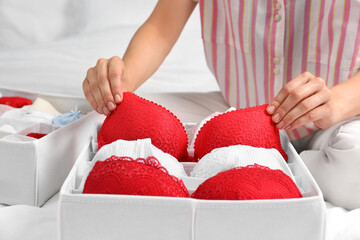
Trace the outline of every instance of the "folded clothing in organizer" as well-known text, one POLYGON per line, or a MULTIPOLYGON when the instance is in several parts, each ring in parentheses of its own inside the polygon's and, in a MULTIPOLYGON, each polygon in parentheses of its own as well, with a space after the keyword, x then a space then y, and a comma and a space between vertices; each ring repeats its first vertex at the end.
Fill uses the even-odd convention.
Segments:
MULTIPOLYGON (((94 157, 80 186, 84 193, 103 194, 119 194, 176 197, 189 197, 189 193, 182 181, 177 178, 187 178, 182 166, 175 158, 152 145, 150 139, 143 140, 131 141, 119 140, 108 145, 103 146, 94 157), (116 154, 108 158, 109 154, 116 154)), ((239 158, 230 154, 224 163, 218 162, 221 168, 212 169, 212 161, 217 161, 217 158, 201 160, 194 170, 196 177, 204 177, 203 182, 193 194, 193 198, 207 199, 232 200, 298 198, 301 194, 294 181, 294 177, 281 155, 274 149, 265 149, 251 148, 244 151, 241 147, 245 148, 249 146, 236 145, 232 153, 240 155, 244 152, 248 154, 239 158), (256 164, 248 163, 260 162, 274 166, 276 170, 256 164), (215 171, 217 175, 205 180, 209 175, 215 171), (199 165, 207 160, 208 165, 199 165), (199 176, 198 172, 206 174, 199 176), (247 167, 234 167, 243 165, 247 167), (227 166, 230 170, 226 171, 227 166), (256 154, 259 149, 260 153, 256 154)), ((229 150, 225 148, 220 150, 229 150)))
POLYGON ((7 105, 1 104, 0 105, 0 116, 4 114, 5 112, 10 110, 14 108, 12 107, 7 105))
POLYGON ((216 148, 199 160, 198 164, 196 165, 191 173, 191 177, 204 178, 209 178, 214 176, 218 173, 237 167, 244 167, 250 165, 256 164, 268 167, 271 169, 277 169, 282 171, 286 174, 292 179, 295 180, 295 179, 285 160, 283 158, 281 154, 275 149, 258 148, 250 146, 244 145, 235 145, 227 147, 216 148))
MULTIPOLYGON (((266 239, 271 240, 301 239, 322 240, 324 236, 324 227, 325 207, 321 192, 300 158, 285 135, 281 134, 282 146, 288 157, 288 162, 284 161, 280 153, 277 155, 290 169, 296 184, 301 196, 294 198, 247 200, 236 201, 232 200, 208 200, 184 197, 151 196, 122 194, 83 194, 84 185, 95 162, 101 162, 96 155, 106 148, 106 144, 97 152, 97 135, 100 128, 100 123, 96 128, 92 139, 79 156, 72 170, 65 181, 60 192, 59 209, 59 239, 64 240, 76 239, 83 240, 104 238, 109 239, 172 239, 178 240, 247 239, 251 235, 254 240, 266 239)), ((195 195, 194 193, 207 179, 193 177, 189 175, 200 162, 180 162, 187 176, 180 177, 190 194, 195 195)), ((288 187, 295 186, 293 180, 282 172, 281 176, 277 176, 280 170, 260 167, 261 172, 265 168, 266 172, 275 172, 271 178, 275 175, 275 183, 265 176, 262 187, 272 186, 287 191, 288 187)), ((259 196, 257 190, 262 189, 255 176, 259 176, 256 171, 249 175, 258 187, 251 188, 252 194, 259 196)), ((195 124, 185 124, 185 129, 190 129, 195 124)), ((116 158, 107 163, 109 167, 112 162, 117 162, 116 158)), ((299 192, 293 189, 294 196, 299 192)), ((106 183, 105 177, 100 185, 106 183)), ((273 149, 266 149, 272 151, 278 151, 273 149)), ((254 168, 252 163, 249 168, 254 168)), ((100 177, 93 181, 94 184, 100 177)), ((106 171, 104 164, 102 169, 106 171)), ((110 152, 103 156, 108 156, 110 152)))
POLYGON ((30 109, 24 108, 15 108, 6 112, 1 116, 2 118, 13 119, 17 119, 22 120, 36 124, 41 122, 51 124, 53 119, 56 115, 50 113, 35 111, 30 109))
POLYGON ((90 138, 92 128, 96 121, 102 121, 103 117, 94 112, 84 99, 61 96, 55 96, 0 88, 0 93, 4 96, 16 96, 28 99, 35 104, 22 106, 21 108, 11 108, 1 114, 0 119, 0 174, 1 178, 0 185, 0 203, 9 205, 24 204, 28 205, 41 206, 52 196, 59 190, 84 144, 88 142, 90 138), (63 127, 59 127, 52 124, 52 120, 58 113, 70 111, 72 109, 78 109, 83 112, 89 112, 85 116, 63 127))
POLYGON ((124 156, 129 157, 133 159, 143 158, 145 159, 150 156, 155 157, 159 162, 170 174, 180 178, 180 177, 187 176, 181 164, 177 160, 176 158, 169 154, 164 152, 158 148, 153 145, 150 138, 142 139, 131 141, 122 140, 118 140, 110 144, 103 146, 96 154, 91 162, 91 165, 88 170, 85 174, 87 176, 94 165, 98 161, 103 161, 109 158, 114 155, 117 156, 124 156))
POLYGON ((30 99, 22 97, 17 96, 13 96, 7 97, 9 96, 3 96, 5 97, 0 97, 0 104, 8 105, 15 108, 22 108, 24 106, 33 104, 32 103, 32 101, 30 99))
POLYGON ((81 114, 80 111, 78 111, 70 110, 70 112, 60 115, 56 116, 52 121, 52 125, 53 124, 57 126, 64 126, 77 120, 84 116, 84 115, 81 114))
POLYGON ((29 106, 29 109, 36 111, 44 112, 53 114, 58 115, 62 114, 54 107, 54 106, 44 99, 40 97, 37 97, 31 106, 29 106))
POLYGON ((8 124, 4 124, 0 126, 0 132, 4 132, 12 134, 15 134, 17 131, 12 125, 8 124))
POLYGON ((31 132, 31 133, 26 134, 26 136, 34 138, 39 139, 47 135, 48 134, 38 133, 31 132))

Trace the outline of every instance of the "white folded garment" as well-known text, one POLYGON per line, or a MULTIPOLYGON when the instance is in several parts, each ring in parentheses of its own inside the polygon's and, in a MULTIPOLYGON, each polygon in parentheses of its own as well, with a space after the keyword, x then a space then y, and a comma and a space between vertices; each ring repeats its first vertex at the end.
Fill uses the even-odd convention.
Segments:
POLYGON ((290 177, 294 180, 295 179, 291 171, 286 162, 280 153, 276 149, 272 149, 260 148, 250 146, 242 145, 234 145, 228 147, 218 148, 213 150, 202 158, 199 161, 191 173, 191 177, 204 178, 209 178, 216 175, 217 173, 225 171, 233 168, 257 164, 268 167, 272 169, 277 169, 281 170, 290 177))
POLYGON ((29 106, 29 109, 36 111, 49 113, 57 115, 61 114, 54 106, 44 99, 39 97, 35 99, 35 100, 31 106, 29 106))
POLYGON ((4 113, 1 117, 3 118, 14 119, 19 119, 34 123, 34 124, 42 122, 42 123, 46 123, 51 124, 52 120, 55 116, 54 114, 44 112, 34 111, 30 109, 26 108, 17 108, 8 111, 4 113))
POLYGON ((14 108, 12 107, 4 104, 0 104, 0 116, 4 114, 6 112, 14 108))

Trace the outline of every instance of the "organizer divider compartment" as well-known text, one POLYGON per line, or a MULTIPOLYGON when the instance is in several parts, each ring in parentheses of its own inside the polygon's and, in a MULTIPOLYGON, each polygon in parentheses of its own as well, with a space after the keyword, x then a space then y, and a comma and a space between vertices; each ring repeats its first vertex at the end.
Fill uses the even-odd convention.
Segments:
POLYGON ((5 134, 0 140, 0 203, 10 205, 23 204, 37 206, 41 206, 51 197, 58 192, 62 184, 72 167, 79 153, 85 144, 89 143, 95 123, 103 121, 104 117, 94 112, 84 99, 68 97, 69 96, 55 96, 0 88, 0 93, 4 96, 19 96, 27 98, 33 101, 39 96, 54 105, 60 112, 67 112, 74 108, 88 114, 74 122, 60 128, 50 124, 29 121, 18 119, 11 119, 0 116, 0 127, 6 124, 13 126, 17 133, 5 134), (35 132, 48 134, 45 137, 38 139, 25 136, 30 132, 35 132))
MULTIPOLYGON (((283 146, 289 157, 288 163, 299 187, 304 194, 303 198, 291 199, 259 200, 231 201, 207 200, 201 200, 189 198, 177 198, 102 194, 82 194, 82 187, 80 183, 85 182, 84 175, 92 165, 91 161, 97 149, 97 131, 101 128, 97 125, 93 137, 83 150, 60 191, 59 216, 59 240, 66 240, 75 239, 79 240, 106 239, 161 239, 201 240, 224 239, 233 240, 237 239, 268 240, 302 239, 317 240, 322 240, 324 236, 325 206, 321 192, 302 161, 289 141, 283 134, 281 138, 283 146)), ((189 176, 196 163, 183 163, 185 171, 189 176)), ((194 185, 190 192, 195 190, 195 181, 187 176, 184 180, 185 185, 194 185)))

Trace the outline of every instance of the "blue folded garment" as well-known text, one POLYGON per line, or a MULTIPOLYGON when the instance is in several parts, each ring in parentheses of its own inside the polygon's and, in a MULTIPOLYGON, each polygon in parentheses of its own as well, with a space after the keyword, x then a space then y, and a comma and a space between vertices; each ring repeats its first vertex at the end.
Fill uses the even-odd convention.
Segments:
POLYGON ((69 112, 58 116, 53 119, 52 124, 58 126, 64 126, 77 120, 84 116, 84 115, 79 112, 81 111, 76 111, 72 110, 69 112))

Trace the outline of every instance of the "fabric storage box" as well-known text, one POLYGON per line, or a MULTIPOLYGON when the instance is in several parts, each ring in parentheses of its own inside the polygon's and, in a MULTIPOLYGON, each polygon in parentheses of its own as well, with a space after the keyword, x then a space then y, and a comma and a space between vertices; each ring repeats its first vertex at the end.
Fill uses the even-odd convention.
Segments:
MULTIPOLYGON (((302 192, 303 198, 297 199, 233 201, 198 200, 189 198, 178 198, 120 195, 84 194, 79 187, 95 153, 97 148, 96 134, 100 127, 98 126, 91 141, 85 146, 60 191, 59 210, 58 208, 59 239, 63 240, 116 239, 164 239, 195 240, 228 239, 272 239, 276 240, 299 239, 320 240, 324 238, 325 205, 321 191, 286 136, 281 135, 282 145, 288 156, 288 164, 294 175, 297 183, 302 192)), ((185 171, 189 174, 197 163, 183 163, 185 171)))
POLYGON ((80 151, 89 140, 96 121, 101 121, 102 117, 95 112, 90 112, 91 108, 84 99, 25 92, 7 89, 0 89, 1 96, 18 96, 27 98, 33 101, 39 97, 47 101, 59 111, 65 113, 72 109, 77 109, 87 113, 85 116, 63 127, 55 126, 48 123, 13 118, 7 118, 0 115, 0 126, 11 126, 16 129, 16 133, 11 133, 0 130, 0 203, 9 205, 22 204, 38 206, 42 205, 52 196, 58 192, 62 184, 72 167, 80 151), (37 132, 47 134, 47 135, 39 139, 32 138, 25 136, 30 132, 37 132))

